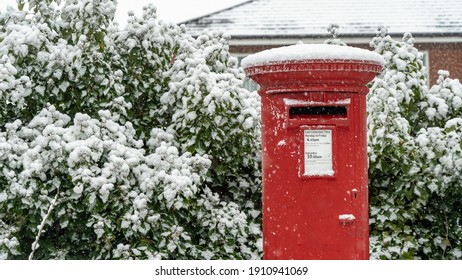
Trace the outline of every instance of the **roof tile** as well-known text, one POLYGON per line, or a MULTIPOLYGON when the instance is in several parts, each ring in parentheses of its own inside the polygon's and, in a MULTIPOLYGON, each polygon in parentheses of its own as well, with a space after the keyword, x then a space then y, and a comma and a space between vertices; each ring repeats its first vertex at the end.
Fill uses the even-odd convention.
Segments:
POLYGON ((415 35, 427 36, 431 34, 447 35, 452 34, 462 34, 462 0, 388 0, 384 1, 368 0, 255 0, 245 2, 236 6, 192 20, 184 22, 191 33, 196 35, 201 33, 205 30, 216 31, 223 31, 234 37, 298 36, 313 37, 327 36, 327 26, 332 23, 340 24, 341 35, 369 35, 374 34, 378 26, 387 26, 390 34, 401 34, 409 31, 415 35))

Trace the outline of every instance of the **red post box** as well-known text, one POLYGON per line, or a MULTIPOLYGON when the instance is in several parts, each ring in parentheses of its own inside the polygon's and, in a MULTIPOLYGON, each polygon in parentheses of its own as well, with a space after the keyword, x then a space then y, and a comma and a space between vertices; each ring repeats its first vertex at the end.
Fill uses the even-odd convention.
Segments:
POLYGON ((367 84, 382 69, 383 59, 380 55, 363 49, 331 45, 302 45, 267 50, 247 57, 242 63, 246 74, 260 85, 259 93, 262 100, 263 197, 263 236, 264 259, 369 259, 369 251, 366 109, 367 84))

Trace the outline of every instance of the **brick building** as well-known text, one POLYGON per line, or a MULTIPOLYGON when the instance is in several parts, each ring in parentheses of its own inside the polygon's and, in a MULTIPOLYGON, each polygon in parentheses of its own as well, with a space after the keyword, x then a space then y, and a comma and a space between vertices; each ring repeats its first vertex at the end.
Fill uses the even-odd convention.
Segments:
POLYGON ((430 79, 430 84, 435 84, 438 69, 449 70, 453 78, 462 79, 462 0, 388 0, 384 1, 368 0, 252 0, 214 13, 184 22, 189 32, 196 36, 205 30, 216 31, 223 31, 231 36, 230 51, 235 55, 240 58, 265 49, 294 44, 300 41, 307 43, 321 43, 332 36, 325 30, 329 24, 335 23, 340 26, 340 38, 349 45, 364 48, 369 48, 369 42, 375 35, 378 26, 386 26, 390 35, 395 39, 401 39, 404 33, 410 32, 415 39, 417 48, 424 54, 424 60, 430 79))

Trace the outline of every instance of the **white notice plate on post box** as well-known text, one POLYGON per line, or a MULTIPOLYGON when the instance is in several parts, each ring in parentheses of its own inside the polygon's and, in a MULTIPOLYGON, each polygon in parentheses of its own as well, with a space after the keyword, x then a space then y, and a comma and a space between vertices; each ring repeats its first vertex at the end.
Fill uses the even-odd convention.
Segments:
POLYGON ((317 130, 313 129, 304 129, 304 176, 334 176, 333 164, 333 160, 332 137, 332 130, 328 129, 321 129, 317 130))

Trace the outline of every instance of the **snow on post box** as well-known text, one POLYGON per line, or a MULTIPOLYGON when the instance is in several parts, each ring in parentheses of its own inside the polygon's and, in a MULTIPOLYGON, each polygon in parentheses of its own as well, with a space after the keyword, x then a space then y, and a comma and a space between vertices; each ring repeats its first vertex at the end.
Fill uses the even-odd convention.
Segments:
POLYGON ((383 58, 378 54, 362 49, 332 45, 306 45, 302 44, 264 51, 247 57, 241 62, 246 74, 260 85, 259 93, 262 101, 263 199, 263 241, 264 259, 369 259, 369 251, 366 116, 366 105, 367 83, 382 71, 383 58))

